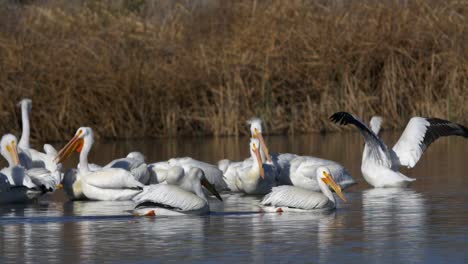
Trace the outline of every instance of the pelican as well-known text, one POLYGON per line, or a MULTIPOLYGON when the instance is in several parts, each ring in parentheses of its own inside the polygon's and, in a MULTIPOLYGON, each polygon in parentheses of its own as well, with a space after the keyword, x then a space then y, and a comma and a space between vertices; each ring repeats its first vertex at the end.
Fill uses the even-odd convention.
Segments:
POLYGON ((321 166, 316 169, 316 178, 321 191, 321 193, 312 191, 294 186, 284 186, 274 187, 272 191, 263 198, 261 202, 261 209, 266 212, 318 212, 332 210, 336 208, 336 202, 333 194, 327 186, 330 186, 341 199, 346 202, 347 201, 341 190, 341 187, 335 182, 329 169, 326 167, 321 166))
POLYGON ((103 168, 121 168, 131 172, 131 173, 135 178, 138 181, 144 184, 148 184, 150 178, 150 174, 148 166, 145 162, 145 158, 143 154, 139 152, 130 152, 126 157, 114 160, 108 164, 103 168))
POLYGON ((39 196, 44 192, 40 189, 27 174, 25 169, 20 165, 16 142, 17 142, 16 137, 10 134, 8 134, 3 136, 0 142, 0 149, 1 155, 8 161, 8 167, 4 168, 0 171, 0 203, 9 203, 26 202, 39 196))
POLYGON ((231 191, 243 192, 249 194, 266 194, 271 191, 272 187, 276 185, 277 170, 271 166, 264 166, 261 155, 260 144, 260 140, 252 137, 249 144, 251 157, 241 162, 232 162, 228 165, 224 174, 225 179, 228 186, 231 191))
MULTIPOLYGON (((326 166, 331 171, 334 176, 334 179, 343 190, 356 183, 348 171, 341 165, 333 161, 318 158, 310 156, 299 156, 295 154, 285 153, 280 153, 276 154, 272 154, 270 160, 278 170, 278 179, 279 185, 292 185, 315 191, 321 191, 315 176, 315 171, 321 166, 326 166)), ((258 138, 260 142, 263 151, 268 161, 270 154, 262 135, 261 119, 257 118, 253 118, 249 120, 251 133, 253 138, 258 138)))
POLYGON ((361 121, 356 117, 346 112, 337 112, 330 117, 331 121, 344 125, 351 124, 356 126, 359 130, 364 138, 365 144, 362 159, 361 170, 365 180, 371 185, 375 187, 406 187, 416 179, 410 178, 399 172, 400 165, 410 168, 414 167, 430 144, 440 137, 454 135, 468 137, 468 129, 461 125, 446 120, 435 118, 431 118, 413 117, 408 123, 400 138, 393 148, 389 149, 375 132, 379 131, 381 120, 377 124, 370 122, 374 129, 369 129, 366 124, 361 121))
POLYGON ((202 169, 204 173, 207 180, 216 187, 216 189, 221 191, 228 189, 227 185, 223 178, 223 172, 219 168, 214 165, 204 162, 196 160, 190 157, 182 157, 178 158, 173 158, 166 161, 159 162, 155 163, 149 165, 152 180, 153 179, 157 179, 156 181, 160 182, 164 180, 164 176, 168 169, 175 166, 179 166, 184 169, 185 173, 189 173, 189 172, 193 167, 202 169))
POLYGON ((72 199, 79 199, 85 197, 92 200, 129 200, 142 191, 143 184, 137 181, 129 171, 119 168, 105 168, 95 171, 91 171, 88 166, 88 155, 94 142, 92 129, 88 127, 80 127, 77 131, 74 136, 59 152, 56 158, 57 162, 61 162, 71 155, 74 150, 80 153, 79 161, 79 165, 75 175, 66 177, 63 182, 66 191, 72 199))
POLYGON ((32 109, 32 99, 23 99, 18 103, 21 109, 22 123, 22 134, 18 146, 20 162, 26 169, 30 170, 30 173, 40 176, 52 174, 56 181, 60 182, 62 177, 61 168, 62 170, 62 165, 53 161, 57 153, 54 147, 49 144, 44 144, 44 153, 31 148, 30 145, 30 127, 29 114, 32 109), (41 169, 35 169, 38 168, 44 168, 47 170, 41 169))
POLYGON ((166 178, 167 184, 157 184, 144 187, 144 191, 133 198, 136 204, 134 211, 135 215, 155 216, 156 215, 184 215, 188 214, 197 215, 205 215, 210 213, 208 200, 203 191, 202 186, 204 187, 222 201, 221 197, 213 185, 209 183, 201 169, 197 168, 191 168, 188 174, 185 174, 184 169, 179 166, 173 166, 167 172, 166 178))

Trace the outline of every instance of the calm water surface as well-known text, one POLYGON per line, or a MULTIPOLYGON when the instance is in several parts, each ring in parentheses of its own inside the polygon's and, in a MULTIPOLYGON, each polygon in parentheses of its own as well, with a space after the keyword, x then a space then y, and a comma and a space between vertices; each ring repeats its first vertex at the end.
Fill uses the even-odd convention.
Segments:
MULTIPOLYGON (((345 191, 349 203, 339 203, 336 212, 326 215, 304 214, 259 214, 257 205, 260 197, 223 193, 224 203, 214 200, 209 200, 213 215, 203 217, 153 218, 134 218, 128 212, 134 205, 130 202, 69 202, 61 191, 45 197, 36 204, 0 206, 0 263, 95 263, 204 262, 218 263, 222 261, 235 263, 290 262, 325 263, 459 263, 468 262, 468 176, 466 170, 468 166, 468 142, 458 138, 442 139, 432 145, 414 169, 404 171, 408 176, 418 178, 409 189, 374 189, 364 182, 360 172, 360 162, 363 145, 360 134, 309 135, 292 137, 267 137, 271 152, 289 152, 307 155, 314 155, 338 161, 350 170, 359 184, 345 191)), ((248 156, 248 138, 180 138, 176 139, 131 141, 96 143, 89 161, 104 164, 112 159, 124 156, 130 151, 139 150, 145 154, 148 161, 158 161, 177 156, 190 156, 213 163, 223 158, 240 159, 248 156)), ((383 133, 387 142, 394 142, 399 134, 383 133)), ((76 159, 67 163, 68 167, 76 165, 76 159)))

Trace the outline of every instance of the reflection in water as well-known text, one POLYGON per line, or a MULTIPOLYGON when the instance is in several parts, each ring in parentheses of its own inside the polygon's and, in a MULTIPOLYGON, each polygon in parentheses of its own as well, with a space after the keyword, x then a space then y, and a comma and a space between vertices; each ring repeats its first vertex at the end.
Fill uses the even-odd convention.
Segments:
MULTIPOLYGON (((354 134, 322 136, 269 137, 271 151, 311 154, 341 162, 360 183, 346 190, 349 203, 339 203, 336 212, 328 215, 300 214, 258 214, 258 203, 262 196, 222 193, 224 203, 210 198, 211 215, 204 217, 191 216, 177 217, 135 218, 127 211, 133 208, 133 202, 99 202, 89 201, 67 202, 63 193, 57 192, 35 204, 23 205, 1 205, 0 210, 0 263, 43 263, 162 262, 240 262, 369 263, 390 263, 425 262, 432 260, 442 263, 464 262, 467 232, 466 221, 468 215, 466 187, 468 183, 465 161, 466 143, 461 139, 442 139, 432 145, 415 168, 405 173, 418 179, 409 189, 372 189, 363 181, 360 168, 362 146, 361 135, 354 134)), ((157 161, 176 156, 189 156, 210 162, 225 158, 239 160, 248 156, 247 138, 196 138, 192 139, 172 139, 107 143, 97 143, 89 161, 101 164, 122 156, 133 150, 141 150, 146 156, 148 161, 157 161)), ((395 139, 395 135, 384 133, 384 140, 395 139)), ((68 167, 75 166, 77 161, 68 163, 68 167)))
POLYGON ((365 238, 370 244, 369 248, 372 248, 372 255, 377 263, 384 256, 393 257, 400 255, 401 259, 406 258, 406 262, 419 263, 423 261, 423 257, 424 251, 422 246, 426 239, 425 235, 426 231, 426 210, 423 196, 410 189, 389 188, 385 189, 377 188, 363 191, 362 197, 363 219, 363 223, 365 238), (398 243, 400 246, 396 252, 391 250, 393 244, 398 243))

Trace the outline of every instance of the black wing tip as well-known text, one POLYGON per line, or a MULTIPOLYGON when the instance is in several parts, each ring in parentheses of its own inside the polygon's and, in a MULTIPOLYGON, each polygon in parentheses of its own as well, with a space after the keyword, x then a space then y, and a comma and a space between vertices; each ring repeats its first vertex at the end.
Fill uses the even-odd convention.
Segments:
POLYGON ((432 126, 445 126, 446 128, 447 129, 440 134, 445 135, 454 135, 461 136, 465 138, 468 138, 468 128, 463 125, 443 119, 437 118, 425 118, 430 124, 432 126))
POLYGON ((354 118, 350 113, 346 112, 337 112, 333 114, 332 114, 329 119, 333 122, 342 125, 346 125, 351 122, 350 121, 354 119, 354 118))

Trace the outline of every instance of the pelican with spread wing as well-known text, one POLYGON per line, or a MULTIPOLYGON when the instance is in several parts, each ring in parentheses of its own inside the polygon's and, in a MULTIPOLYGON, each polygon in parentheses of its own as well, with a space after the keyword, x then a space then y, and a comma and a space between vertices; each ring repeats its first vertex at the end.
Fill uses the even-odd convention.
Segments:
POLYGON ((462 125, 438 118, 433 118, 413 117, 408 123, 400 138, 392 149, 388 148, 378 135, 380 128, 381 118, 373 118, 370 128, 358 118, 347 112, 337 112, 330 117, 331 121, 343 125, 351 124, 357 127, 364 138, 365 144, 362 159, 361 169, 364 179, 370 184, 375 187, 403 187, 407 186, 416 179, 410 178, 399 172, 400 165, 410 168, 414 167, 430 144, 440 137, 456 135, 468 138, 468 129, 462 125))

